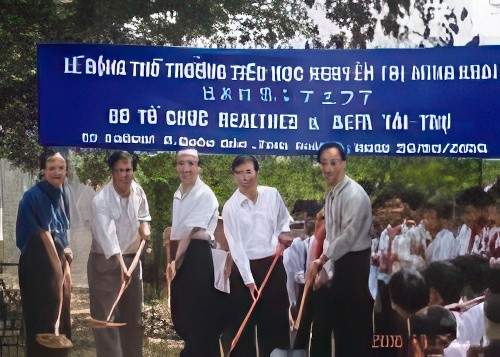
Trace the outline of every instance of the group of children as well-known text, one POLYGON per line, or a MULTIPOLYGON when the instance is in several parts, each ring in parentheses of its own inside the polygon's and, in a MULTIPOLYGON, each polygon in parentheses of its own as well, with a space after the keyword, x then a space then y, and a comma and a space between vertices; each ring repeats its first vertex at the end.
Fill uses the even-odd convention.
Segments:
MULTIPOLYGON (((444 356, 465 356, 471 346, 485 346, 489 342, 485 330, 485 309, 482 302, 474 306, 474 301, 481 302, 486 291, 489 287, 490 307, 500 308, 491 301, 498 299, 491 293, 500 282, 497 268, 500 256, 500 200, 497 183, 487 192, 481 187, 469 188, 458 194, 454 204, 442 200, 419 205, 417 200, 405 199, 405 192, 390 195, 387 200, 374 201, 374 211, 380 225, 387 225, 378 238, 373 238, 370 290, 376 300, 374 317, 374 334, 387 335, 402 333, 410 337, 414 335, 447 335, 438 331, 448 331, 451 337, 438 348, 444 356), (460 303, 464 305, 447 320, 445 311, 434 310, 434 319, 426 315, 429 310, 428 306, 448 306, 460 303), (449 321, 446 329, 442 321, 449 321), (405 327, 405 321, 412 321, 405 327)), ((421 347, 424 351, 437 349, 428 345, 421 347)), ((390 355, 387 349, 382 355, 390 355)), ((490 326, 500 321, 491 321, 490 326)))
MULTIPOLYGON (((455 201, 434 200, 430 203, 423 203, 419 196, 405 190, 386 192, 373 201, 372 249, 369 288, 374 301, 372 350, 375 355, 386 356, 421 356, 435 354, 447 356, 475 356, 481 353, 486 356, 500 356, 498 348, 500 325, 500 237, 500 185, 497 183, 486 191, 481 187, 468 188, 458 194, 455 201)), ((313 221, 305 220, 305 238, 295 239, 291 247, 284 252, 284 259, 288 279, 287 283, 292 316, 296 316, 299 305, 312 243, 315 239, 313 221)))

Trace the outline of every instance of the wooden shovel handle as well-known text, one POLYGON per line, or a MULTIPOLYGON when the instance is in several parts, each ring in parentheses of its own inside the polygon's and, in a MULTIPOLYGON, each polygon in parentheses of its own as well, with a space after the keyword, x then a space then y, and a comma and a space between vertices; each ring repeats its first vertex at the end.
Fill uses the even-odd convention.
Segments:
POLYGON ((293 326, 294 330, 298 330, 299 329, 302 318, 306 300, 307 298, 312 285, 312 279, 307 279, 305 285, 300 305, 298 314, 293 326))
MULTIPOLYGON (((128 275, 130 275, 130 277, 138 264, 142 251, 145 245, 146 241, 143 239, 141 242, 132 262, 127 271, 128 275)), ((124 281, 121 286, 117 296, 108 315, 107 320, 109 322, 114 311, 119 301, 125 290, 128 285, 126 281, 124 281)))
POLYGON ((470 300, 463 303, 456 303, 450 304, 445 306, 445 308, 451 311, 459 311, 464 312, 478 304, 479 304, 485 300, 485 295, 483 295, 470 300))
POLYGON ((66 275, 71 273, 70 272, 70 268, 69 264, 66 260, 65 262, 65 266, 62 277, 62 281, 60 285, 59 298, 58 314, 54 327, 54 334, 55 336, 59 336, 59 331, 60 319, 62 312, 62 308, 64 297, 64 284, 66 279, 66 275))
POLYGON ((233 339, 231 344, 230 353, 234 350, 247 324, 250 319, 253 312, 261 296, 263 291, 278 260, 281 255, 282 251, 281 251, 276 254, 272 263, 268 270, 266 275, 258 291, 259 293, 257 298, 253 302, 238 330, 237 333, 233 339))
POLYGON ((139 247, 129 268, 127 272, 131 275, 132 273, 135 269, 139 261, 143 249, 145 245, 146 241, 143 239, 141 242, 139 247))
POLYGON ((107 318, 106 321, 109 322, 114 311, 122 295, 125 290, 126 286, 126 281, 124 281, 121 285, 120 289, 118 293, 117 297, 114 302, 107 318))

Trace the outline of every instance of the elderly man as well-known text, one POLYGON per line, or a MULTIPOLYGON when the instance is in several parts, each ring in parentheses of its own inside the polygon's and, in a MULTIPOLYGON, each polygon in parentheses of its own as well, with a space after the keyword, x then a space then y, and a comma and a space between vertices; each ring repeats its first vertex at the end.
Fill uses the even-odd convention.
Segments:
MULTIPOLYGON (((199 177, 200 170, 198 152, 194 149, 183 149, 177 153, 176 162, 176 167, 181 183, 173 197, 172 224, 170 239, 170 253, 173 260, 167 267, 167 277, 171 284, 171 304, 172 318, 175 330, 185 340, 185 347, 181 353, 182 357, 211 357, 220 355, 219 340, 222 329, 221 307, 227 295, 215 288, 214 267, 219 261, 212 256, 211 246, 218 219, 218 202, 213 192, 199 177)), ((224 265, 224 261, 219 262, 224 265)))
POLYGON ((90 301, 90 310, 93 318, 105 321, 123 281, 129 284, 115 310, 115 316, 118 321, 126 323, 122 328, 94 329, 94 333, 96 344, 97 356, 130 357, 142 356, 143 332, 141 317, 143 299, 142 270, 140 264, 130 276, 127 271, 139 247, 141 240, 148 238, 150 216, 147 199, 143 190, 134 180, 134 172, 137 164, 136 157, 125 151, 116 151, 108 158, 108 165, 111 171, 112 178, 94 198, 92 202, 92 231, 93 239, 87 267, 90 301))
POLYGON ((347 154, 341 143, 325 143, 319 150, 317 158, 328 188, 325 201, 325 223, 327 248, 320 257, 311 263, 309 271, 309 279, 319 278, 318 271, 328 262, 327 268, 330 279, 325 286, 326 292, 321 295, 325 301, 321 305, 328 306, 328 310, 321 313, 329 315, 330 325, 322 327, 330 330, 315 336, 314 329, 311 345, 311 356, 331 356, 331 330, 335 335, 335 357, 352 356, 369 356, 371 341, 371 321, 373 301, 368 289, 368 278, 370 266, 370 252, 371 242, 369 232, 372 220, 370 199, 362 187, 356 182, 345 174, 347 154))

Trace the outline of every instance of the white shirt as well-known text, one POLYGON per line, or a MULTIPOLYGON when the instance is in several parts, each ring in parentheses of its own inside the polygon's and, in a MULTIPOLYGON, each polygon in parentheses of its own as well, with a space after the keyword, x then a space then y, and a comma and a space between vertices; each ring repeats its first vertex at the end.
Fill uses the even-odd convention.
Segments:
MULTIPOLYGON (((198 176, 193 186, 184 193, 181 185, 174 194, 172 209, 172 223, 170 239, 176 241, 184 240, 184 244, 186 239, 193 238, 211 240, 215 239, 213 235, 217 225, 218 217, 218 202, 216 197, 212 190, 198 176), (193 228, 200 229, 192 235, 193 228)), ((224 276, 224 269, 227 256, 227 252, 217 249, 211 249, 213 263, 214 287, 219 290, 228 293, 230 292, 229 283, 229 279, 224 276)), ((187 244, 182 247, 180 243, 176 254, 179 254, 183 249, 187 249, 187 244)))
POLYGON ((112 181, 106 184, 100 192, 98 192, 92 201, 92 220, 91 225, 93 238, 91 251, 104 254, 107 260, 114 255, 121 253, 126 254, 135 253, 140 245, 140 238, 138 232, 140 221, 151 221, 147 199, 143 189, 134 181, 132 181, 130 194, 128 198, 124 199, 115 191, 112 181))
POLYGON ((460 256, 468 254, 469 242, 471 238, 471 229, 465 224, 464 223, 461 227, 457 237, 456 243, 457 245, 457 251, 455 255, 460 256))
POLYGON ((258 195, 255 204, 237 189, 225 204, 222 213, 224 224, 224 230, 232 257, 246 285, 255 282, 250 269, 250 260, 260 259, 274 255, 278 241, 278 235, 282 232, 290 232, 289 225, 292 219, 278 191, 274 187, 257 186, 258 195))
POLYGON ((479 303, 468 310, 456 316, 457 320, 457 341, 461 343, 470 343, 470 345, 480 345, 481 341, 484 337, 485 333, 484 306, 484 303, 479 303))
POLYGON ((455 339, 443 350, 443 356, 446 357, 465 357, 467 356, 467 352, 470 348, 470 344, 468 343, 461 343, 455 339))
POLYGON ((490 228, 488 233, 489 235, 487 245, 488 246, 487 250, 488 256, 492 257, 497 249, 500 247, 500 227, 494 227, 490 228), (493 247, 494 251, 490 251, 490 247, 491 242, 495 239, 492 249, 493 247))
POLYGON ((442 230, 438 232, 434 240, 428 246, 425 253, 426 257, 426 261, 429 263, 436 261, 451 259, 456 256, 456 242, 452 232, 446 229, 442 229, 442 230))
POLYGON ((488 250, 488 245, 487 243, 489 235, 489 229, 486 227, 484 227, 479 234, 477 234, 474 238, 474 243, 471 252, 472 254, 481 255, 486 254, 488 250))
POLYGON ((298 284, 305 284, 305 273, 309 248, 309 243, 310 237, 303 240, 300 238, 295 238, 292 243, 291 246, 284 250, 283 255, 283 263, 287 276, 287 290, 290 304, 293 305, 297 304, 299 288, 298 284))
POLYGON ((198 177, 193 187, 184 193, 182 191, 180 186, 174 194, 172 210, 172 217, 171 240, 180 240, 188 238, 193 228, 200 228, 205 231, 213 238, 213 234, 217 225, 218 215, 218 202, 216 197, 212 190, 198 177))
POLYGON ((397 268, 393 266, 393 273, 397 271, 401 268, 411 268, 417 270, 425 268, 425 261, 423 257, 416 252, 425 252, 426 247, 425 238, 426 240, 425 230, 421 227, 417 226, 406 229, 403 234, 396 236, 393 245, 393 252, 397 255, 398 259, 397 268))
POLYGON ((389 248, 389 239, 388 230, 387 228, 383 230, 378 240, 377 253, 378 254, 387 253, 387 252, 389 248))
MULTIPOLYGON (((379 264, 377 275, 377 280, 383 280, 388 282, 388 279, 392 273, 393 265, 393 259, 392 255, 395 254, 396 242, 400 234, 395 236, 391 240, 389 234, 389 229, 392 229, 391 225, 387 225, 389 226, 381 233, 379 240, 377 253, 379 264), (388 255, 390 251, 391 255, 388 255)), ((401 231, 403 231, 403 227, 401 227, 401 231)))

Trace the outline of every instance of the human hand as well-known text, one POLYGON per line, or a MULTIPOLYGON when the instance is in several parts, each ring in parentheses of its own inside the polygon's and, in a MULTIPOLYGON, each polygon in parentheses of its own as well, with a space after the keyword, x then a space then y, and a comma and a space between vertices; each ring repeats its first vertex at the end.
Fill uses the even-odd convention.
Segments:
POLYGON ((246 284, 246 285, 249 290, 249 292, 253 300, 254 301, 258 299, 259 295, 260 294, 258 289, 257 288, 255 283, 249 283, 251 284, 246 284))
POLYGON ((166 272, 166 277, 168 282, 171 283, 174 278, 176 273, 175 260, 172 261, 172 262, 167 265, 166 272))

